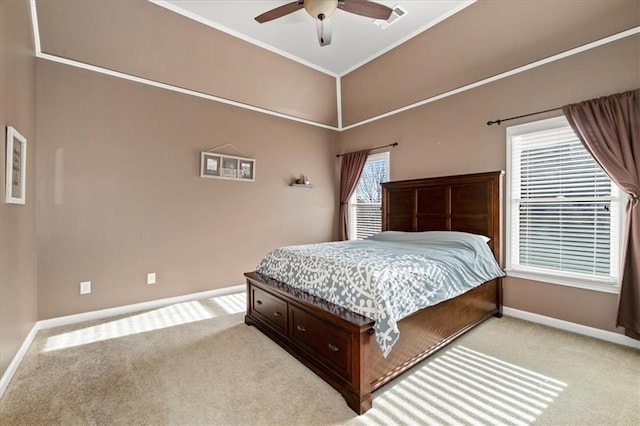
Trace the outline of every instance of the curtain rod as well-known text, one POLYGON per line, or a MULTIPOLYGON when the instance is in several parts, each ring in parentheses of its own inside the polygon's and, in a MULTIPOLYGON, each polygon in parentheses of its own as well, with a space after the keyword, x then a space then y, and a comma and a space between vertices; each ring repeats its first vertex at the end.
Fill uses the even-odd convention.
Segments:
MULTIPOLYGON (((399 143, 397 142, 395 142, 390 144, 376 147, 369 149, 369 151, 383 148, 388 147, 394 147, 398 145, 399 143)), ((341 154, 337 154, 336 157, 340 157, 347 154, 348 153, 345 153, 341 154)))
POLYGON ((503 119, 499 119, 491 121, 488 121, 486 124, 489 126, 496 124, 500 125, 502 121, 507 121, 516 119, 530 116, 544 113, 559 110, 563 107, 558 107, 541 111, 526 114, 518 116, 511 117, 503 119))

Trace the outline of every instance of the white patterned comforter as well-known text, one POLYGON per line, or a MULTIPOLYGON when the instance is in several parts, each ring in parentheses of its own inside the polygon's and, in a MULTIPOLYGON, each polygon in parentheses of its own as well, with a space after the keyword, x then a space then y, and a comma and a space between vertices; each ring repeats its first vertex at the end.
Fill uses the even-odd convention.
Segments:
POLYGON ((260 263, 256 269, 258 273, 285 283, 374 320, 375 337, 386 358, 399 336, 397 321, 423 308, 457 296, 487 281, 504 275, 488 246, 485 237, 459 232, 434 231, 430 232, 409 232, 389 231, 377 234, 364 240, 313 244, 279 248, 269 253, 260 263))

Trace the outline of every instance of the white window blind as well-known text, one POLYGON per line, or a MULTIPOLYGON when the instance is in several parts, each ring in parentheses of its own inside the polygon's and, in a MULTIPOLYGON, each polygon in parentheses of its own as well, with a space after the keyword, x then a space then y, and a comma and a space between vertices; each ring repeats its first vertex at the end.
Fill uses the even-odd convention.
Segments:
POLYGON ((510 163, 509 254, 507 269, 563 277, 581 284, 597 283, 611 286, 616 284, 618 273, 618 239, 620 218, 619 199, 619 190, 585 149, 564 117, 513 127, 508 130, 508 145, 510 163))
POLYGON ((381 183, 388 181, 389 152, 369 155, 361 176, 350 202, 350 239, 362 239, 381 231, 381 183))

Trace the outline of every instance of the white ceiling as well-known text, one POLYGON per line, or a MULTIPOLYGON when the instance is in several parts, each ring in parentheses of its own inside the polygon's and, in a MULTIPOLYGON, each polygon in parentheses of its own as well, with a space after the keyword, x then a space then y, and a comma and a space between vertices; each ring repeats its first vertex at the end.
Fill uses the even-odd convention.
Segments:
POLYGON ((317 40, 315 21, 305 10, 300 10, 278 19, 262 24, 255 22, 254 17, 269 10, 290 2, 292 0, 149 0, 157 4, 269 49, 333 75, 343 75, 425 30, 474 2, 476 0, 440 0, 376 1, 393 8, 398 4, 408 12, 405 16, 384 30, 374 24, 373 19, 338 10, 331 16, 333 35, 331 45, 320 47, 317 40))

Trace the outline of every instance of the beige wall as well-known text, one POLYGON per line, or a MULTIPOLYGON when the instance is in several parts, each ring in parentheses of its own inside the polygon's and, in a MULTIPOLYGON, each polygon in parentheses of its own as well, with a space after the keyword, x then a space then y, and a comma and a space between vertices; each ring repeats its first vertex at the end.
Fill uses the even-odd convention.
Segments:
POLYGON ((28 2, 22 1, 4 1, 0 2, 0 128, 1 138, 0 161, 2 168, 0 179, 0 190, 2 197, 0 204, 0 377, 4 374, 8 366, 37 320, 36 236, 35 215, 36 198, 35 187, 35 156, 37 143, 35 129, 35 63, 28 2), (6 146, 6 128, 9 124, 14 127, 28 140, 27 152, 26 205, 5 204, 6 146))
MULTIPOLYGON (((342 152, 399 141, 399 146, 391 150, 391 176, 396 180, 443 175, 479 172, 506 168, 506 144, 505 125, 487 127, 486 121, 537 111, 640 87, 640 36, 636 35, 451 97, 340 133, 340 148, 342 152)), ((511 307, 607 330, 615 330, 616 295, 507 278, 505 282, 505 305, 511 307)), ((511 122, 507 125, 516 124, 561 114, 556 112, 511 122)))
POLYGON ((337 126, 336 86, 335 78, 177 14, 147 1, 96 1, 68 0, 64 1, 37 1, 37 8, 43 52, 153 80, 186 88, 316 122, 337 126))
POLYGON ((345 76, 341 79, 343 122, 345 126, 440 94, 602 38, 640 24, 640 0, 608 0, 604 1, 582 0, 560 1, 520 0, 483 0, 475 3, 430 29, 345 76))
MULTIPOLYGON (((39 59, 37 69, 39 151, 37 155, 39 274, 39 319, 49 318, 242 284, 244 272, 252 270, 267 251, 281 245, 327 241, 334 237, 336 209, 334 178, 337 132, 127 81, 39 59), (256 161, 255 183, 199 178, 200 152, 230 142, 256 161), (317 186, 313 189, 289 187, 291 180, 303 173, 317 186), (79 282, 92 280, 93 293, 80 296, 79 282), (157 272, 157 285, 146 284, 146 273, 157 272)), ((231 148, 224 148, 223 153, 239 154, 231 148)))

